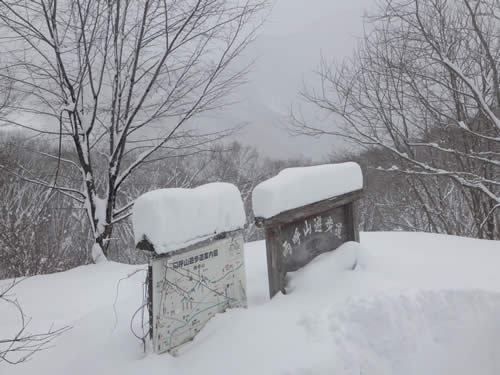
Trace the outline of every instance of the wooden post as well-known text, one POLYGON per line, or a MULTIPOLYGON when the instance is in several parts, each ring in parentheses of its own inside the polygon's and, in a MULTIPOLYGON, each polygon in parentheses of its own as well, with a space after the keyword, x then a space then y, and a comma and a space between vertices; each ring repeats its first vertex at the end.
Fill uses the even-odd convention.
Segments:
POLYGON ((284 294, 286 294, 284 286, 284 280, 286 272, 284 266, 284 262, 282 258, 282 253, 278 241, 279 235, 278 228, 269 228, 266 232, 266 240, 267 258, 268 270, 269 290, 270 296, 273 296, 280 291, 284 294))
POLYGON ((153 277, 152 264, 152 260, 150 260, 148 266, 146 281, 147 295, 148 301, 147 299, 147 304, 149 319, 149 335, 151 340, 153 337, 153 277))
POLYGON ((353 202, 348 203, 345 207, 346 220, 348 236, 349 240, 359 242, 359 231, 358 227, 359 223, 358 221, 357 206, 357 202, 353 201, 353 202))

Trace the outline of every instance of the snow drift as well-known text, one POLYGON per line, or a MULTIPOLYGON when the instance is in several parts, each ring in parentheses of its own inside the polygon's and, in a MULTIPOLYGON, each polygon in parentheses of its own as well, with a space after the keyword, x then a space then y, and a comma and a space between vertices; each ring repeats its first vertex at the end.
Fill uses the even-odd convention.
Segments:
MULTIPOLYGON (((27 314, 34 317, 32 331, 49 326, 71 324, 74 328, 58 339, 52 349, 39 353, 28 363, 12 367, 0 363, 0 372, 11 375, 40 374, 66 375, 93 374, 119 375, 130 374, 277 374, 410 375, 414 374, 495 375, 500 373, 500 260, 500 246, 498 242, 419 233, 361 233, 361 245, 349 243, 333 252, 323 254, 299 271, 290 274, 291 293, 268 300, 266 256, 264 242, 246 243, 245 260, 247 275, 249 308, 232 310, 214 317, 190 344, 184 347, 178 356, 143 354, 141 344, 130 332, 130 318, 142 301, 143 266, 122 265, 111 262, 88 266, 57 274, 33 277, 20 284, 16 293, 27 314)), ((0 337, 17 321, 14 315, 0 305, 0 337)), ((141 323, 139 319, 131 325, 134 330, 141 333, 141 323)))

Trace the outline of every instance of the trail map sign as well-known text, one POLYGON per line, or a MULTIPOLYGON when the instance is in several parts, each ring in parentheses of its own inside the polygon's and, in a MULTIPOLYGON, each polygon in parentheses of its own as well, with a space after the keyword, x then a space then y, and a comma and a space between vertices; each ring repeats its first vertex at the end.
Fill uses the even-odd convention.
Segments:
POLYGON ((246 282, 245 278, 243 237, 241 233, 227 233, 225 238, 207 242, 167 255, 155 258, 152 263, 152 309, 153 343, 155 351, 159 353, 171 350, 193 339, 194 337, 212 316, 229 308, 240 307, 246 307, 246 282))
POLYGON ((346 241, 359 241, 355 208, 355 203, 361 196, 361 190, 356 191, 284 212, 268 219, 256 218, 257 225, 264 227, 266 235, 267 258, 270 296, 272 297, 279 291, 286 294, 286 273, 300 269, 321 253, 334 250, 346 241))

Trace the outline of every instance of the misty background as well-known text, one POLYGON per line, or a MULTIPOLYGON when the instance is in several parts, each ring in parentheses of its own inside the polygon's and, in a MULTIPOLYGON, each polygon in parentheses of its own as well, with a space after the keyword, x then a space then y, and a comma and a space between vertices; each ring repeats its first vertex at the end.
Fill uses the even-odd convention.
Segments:
POLYGON ((345 141, 340 138, 336 139, 329 137, 315 138, 299 136, 291 136, 284 126, 289 120, 291 107, 296 110, 300 109, 308 121, 316 125, 332 123, 333 119, 318 113, 318 109, 306 104, 300 97, 300 91, 305 87, 318 87, 320 83, 315 73, 322 57, 328 61, 342 61, 345 57, 350 56, 363 35, 363 16, 375 7, 376 2, 372 0, 335 1, 329 0, 275 0, 265 23, 259 31, 257 38, 241 56, 239 63, 243 65, 254 62, 252 70, 247 77, 247 83, 238 88, 231 99, 238 102, 221 110, 196 119, 194 123, 201 123, 217 129, 228 128, 243 124, 247 126, 233 138, 244 144, 256 147, 261 154, 268 157, 280 159, 295 158, 305 158, 319 161, 332 151, 345 148, 345 141))

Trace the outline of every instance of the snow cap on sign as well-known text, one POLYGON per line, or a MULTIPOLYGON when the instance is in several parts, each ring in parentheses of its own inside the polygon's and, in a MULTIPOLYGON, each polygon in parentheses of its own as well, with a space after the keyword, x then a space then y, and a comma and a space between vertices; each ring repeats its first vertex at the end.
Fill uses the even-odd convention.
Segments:
POLYGON ((354 191, 362 189, 363 185, 363 178, 360 166, 354 162, 319 165, 318 166, 289 168, 283 170, 277 175, 261 183, 253 190, 252 197, 253 210, 255 217, 270 218, 282 212, 293 209, 354 191))
POLYGON ((183 248, 213 237, 218 234, 237 230, 244 227, 246 220, 245 212, 240 193, 237 187, 228 183, 211 183, 192 189, 173 188, 155 190, 142 195, 134 203, 132 218, 136 245, 145 239, 152 244, 157 254, 163 254, 183 248))

